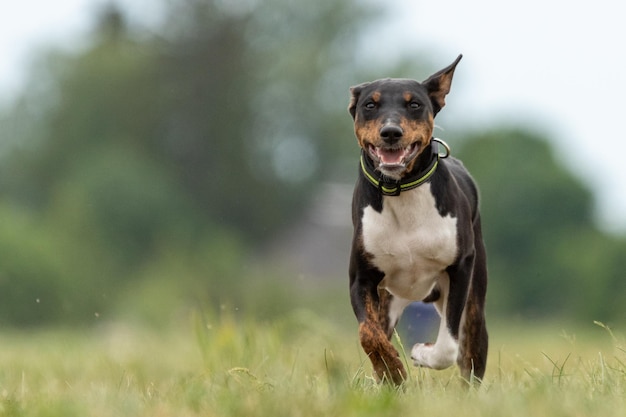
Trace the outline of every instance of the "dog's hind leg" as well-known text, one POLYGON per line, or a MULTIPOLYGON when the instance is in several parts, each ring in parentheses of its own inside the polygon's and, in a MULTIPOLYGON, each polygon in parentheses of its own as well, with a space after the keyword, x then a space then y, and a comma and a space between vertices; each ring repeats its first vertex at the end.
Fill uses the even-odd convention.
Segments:
POLYGON ((460 351, 458 359, 458 365, 464 378, 469 381, 474 377, 481 381, 485 373, 488 349, 488 337, 485 320, 484 311, 487 283, 486 254, 480 231, 480 221, 478 218, 475 229, 476 237, 475 243, 476 251, 476 259, 474 265, 470 290, 464 313, 461 329, 460 340, 460 351))
MULTIPOLYGON (((460 336, 460 349, 457 361, 462 376, 468 381, 476 380, 481 381, 485 373, 488 347, 488 337, 483 310, 476 302, 469 302, 466 306, 460 336)), ((474 298, 473 290, 469 297, 474 298)))

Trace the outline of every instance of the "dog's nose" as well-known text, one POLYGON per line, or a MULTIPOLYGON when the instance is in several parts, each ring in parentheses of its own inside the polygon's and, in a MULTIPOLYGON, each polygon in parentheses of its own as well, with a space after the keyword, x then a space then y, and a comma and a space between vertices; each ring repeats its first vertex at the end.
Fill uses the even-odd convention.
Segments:
POLYGON ((403 131, 401 127, 395 124, 387 124, 380 129, 380 135, 384 142, 390 145, 397 143, 401 139, 403 135, 403 131))

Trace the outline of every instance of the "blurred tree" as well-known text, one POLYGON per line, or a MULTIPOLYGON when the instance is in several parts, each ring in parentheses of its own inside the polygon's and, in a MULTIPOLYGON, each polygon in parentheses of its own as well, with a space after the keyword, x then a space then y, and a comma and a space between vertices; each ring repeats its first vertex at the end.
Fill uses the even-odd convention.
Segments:
POLYGON ((164 141, 170 146, 164 150, 176 158, 174 162, 185 186, 200 208, 211 218, 233 226, 249 238, 263 238, 290 223, 306 205, 312 189, 335 164, 337 153, 336 138, 341 131, 350 136, 349 125, 336 123, 337 105, 344 111, 348 84, 344 76, 329 85, 328 73, 345 74, 354 66, 350 56, 344 51, 354 49, 358 24, 365 15, 355 1, 335 2, 327 0, 310 3, 296 3, 290 0, 272 0, 261 2, 214 2, 199 0, 186 0, 174 6, 168 32, 172 34, 161 64, 168 107, 164 141), (336 82, 342 82, 341 100, 337 100, 336 82))
MULTIPOLYGON (((356 28, 367 13, 355 0, 339 3, 329 0, 302 4, 287 0, 272 0, 261 2, 226 2, 215 0, 187 0, 170 4, 169 19, 157 36, 137 36, 116 7, 107 7, 101 15, 90 46, 76 55, 49 52, 34 68, 31 85, 9 116, 1 120, 12 122, 10 131, 0 133, 5 144, 0 175, 1 206, 18 207, 32 225, 41 224, 41 239, 68 243, 48 249, 50 257, 76 267, 60 272, 43 262, 39 268, 14 273, 9 258, 3 266, 0 282, 16 291, 0 293, 0 312, 16 311, 15 304, 31 305, 30 289, 44 282, 54 288, 62 274, 78 291, 58 290, 57 310, 71 311, 96 308, 134 279, 148 279, 143 271, 160 269, 150 264, 171 261, 173 251, 189 261, 206 280, 212 298, 235 297, 241 262, 233 261, 225 271, 220 260, 233 258, 225 250, 246 250, 292 222, 306 204, 312 190, 340 155, 334 137, 350 137, 349 123, 337 124, 337 109, 344 115, 352 60, 344 51, 354 49, 356 28), (219 245, 225 236, 238 236, 247 244, 219 245), (196 260, 200 255, 212 260, 208 264, 196 260), (327 74, 335 74, 330 83, 327 74)), ((15 322, 55 320, 58 315, 29 314, 26 308, 15 322)), ((78 321, 91 316, 82 312, 78 321)))
MULTIPOLYGON (((357 68, 353 59, 361 28, 374 15, 359 0, 303 2, 288 0, 245 1, 185 0, 169 2, 168 21, 153 34, 137 32, 114 6, 104 10, 87 48, 74 55, 51 51, 34 66, 31 81, 21 100, 5 115, 0 115, 0 216, 0 320, 15 324, 36 324, 54 321, 88 322, 121 304, 159 312, 175 299, 219 306, 226 300, 244 305, 271 288, 261 277, 244 282, 252 274, 243 265, 244 254, 298 219, 317 185, 324 179, 356 175, 354 159, 356 147, 347 113, 348 85, 385 75, 416 76, 422 72, 404 62, 377 73, 375 67, 357 68)), ((482 187, 486 238, 490 256, 492 306, 500 311, 540 314, 569 311, 576 302, 581 316, 591 311, 598 320, 624 309, 624 297, 606 288, 623 288, 623 241, 602 234, 593 226, 591 193, 556 163, 545 140, 527 132, 506 130, 474 135, 460 153, 482 187)))
POLYGON ((502 129, 475 134, 462 144, 458 153, 473 174, 480 186, 484 235, 488 251, 491 276, 489 301, 495 310, 532 316, 543 316, 556 313, 574 318, 607 320, 623 309, 617 307, 626 301, 623 295, 617 296, 621 301, 607 303, 607 293, 612 293, 615 286, 622 287, 624 269, 616 266, 624 260, 616 248, 624 246, 624 242, 602 233, 593 223, 593 199, 590 190, 558 163, 546 139, 529 131, 502 129))
MULTIPOLYGON (((93 176, 110 183, 110 176, 131 177, 115 171, 118 159, 128 169, 160 170, 179 191, 178 197, 195 209, 194 225, 217 223, 232 227, 248 238, 258 239, 286 224, 306 202, 312 186, 318 182, 316 176, 329 171, 335 161, 338 124, 329 116, 346 107, 348 82, 344 78, 339 100, 335 99, 336 90, 327 87, 327 72, 346 73, 353 63, 344 50, 353 49, 354 33, 361 15, 352 1, 338 3, 327 0, 298 6, 287 0, 274 0, 255 3, 188 0, 172 4, 171 19, 163 30, 164 38, 138 42, 128 31, 122 15, 115 9, 107 10, 100 22, 93 47, 74 57, 54 56, 54 65, 46 65, 48 94, 55 97, 53 104, 39 112, 44 114, 37 147, 29 155, 30 161, 20 161, 18 171, 24 171, 30 199, 38 209, 46 209, 56 185, 72 178, 82 178, 84 171, 108 165, 110 174, 93 176), (129 168, 135 160, 138 167, 129 168)), ((124 195, 101 197, 122 202, 124 195)), ((342 123, 345 135, 350 137, 349 124, 342 123)), ((112 189, 127 188, 133 184, 116 184, 112 189)), ((152 180, 169 192, 168 185, 152 180)))

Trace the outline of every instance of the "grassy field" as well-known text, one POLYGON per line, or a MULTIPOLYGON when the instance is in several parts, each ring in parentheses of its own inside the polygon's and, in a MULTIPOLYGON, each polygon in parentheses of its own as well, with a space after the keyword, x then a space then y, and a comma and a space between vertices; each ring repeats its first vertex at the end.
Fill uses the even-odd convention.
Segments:
POLYGON ((348 331, 328 319, 306 311, 296 311, 279 321, 263 323, 226 316, 215 320, 195 314, 179 326, 161 330, 123 324, 104 325, 95 330, 42 330, 34 332, 0 332, 0 416, 152 416, 286 416, 373 416, 426 415, 430 417, 455 415, 472 416, 626 416, 626 353, 620 338, 598 325, 574 329, 545 325, 491 325, 491 354, 487 375, 481 389, 464 388, 456 370, 438 371, 411 368, 410 380, 399 389, 378 385, 371 377, 371 369, 357 342, 356 325, 348 331))

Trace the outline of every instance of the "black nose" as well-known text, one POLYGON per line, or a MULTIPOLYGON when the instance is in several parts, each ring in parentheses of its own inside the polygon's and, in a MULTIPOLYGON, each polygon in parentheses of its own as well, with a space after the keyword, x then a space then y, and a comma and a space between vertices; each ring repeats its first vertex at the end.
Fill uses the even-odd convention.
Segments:
POLYGON ((403 131, 401 127, 395 124, 388 124, 383 126, 380 131, 380 135, 384 142, 388 144, 392 145, 396 143, 401 139, 403 135, 403 131))

